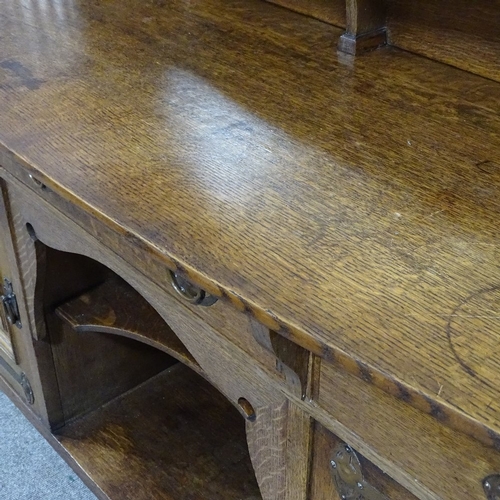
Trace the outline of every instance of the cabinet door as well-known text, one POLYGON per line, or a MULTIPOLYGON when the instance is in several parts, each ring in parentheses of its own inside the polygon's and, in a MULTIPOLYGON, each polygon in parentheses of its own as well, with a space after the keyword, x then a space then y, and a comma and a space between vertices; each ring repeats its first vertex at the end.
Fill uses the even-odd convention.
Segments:
MULTIPOLYGON (((30 330, 24 300, 23 289, 17 262, 17 257, 10 223, 11 217, 7 185, 0 177, 0 294, 2 298, 0 305, 0 387, 9 388, 17 393, 25 403, 32 405, 36 401, 32 384, 33 379, 34 356, 30 330)), ((34 409, 40 416, 43 397, 34 409)))
POLYGON ((2 295, 2 302, 10 303, 12 313, 9 313, 4 304, 0 304, 0 354, 3 358, 12 362, 16 361, 15 353, 13 343, 13 338, 12 329, 16 327, 8 321, 16 322, 16 318, 13 318, 14 309, 16 308, 14 295, 9 296, 9 294, 14 292, 8 288, 12 285, 12 276, 15 263, 11 262, 13 258, 12 252, 8 252, 12 247, 10 230, 9 229, 5 203, 1 183, 0 185, 0 295, 2 295))
MULTIPOLYGON (((0 311, 0 355, 15 360, 15 356, 12 341, 11 326, 8 321, 6 312, 2 304, 0 311)), ((2 233, 2 240, 0 240, 0 282, 2 287, 4 283, 10 283, 9 277, 9 267, 7 266, 7 262, 4 242, 2 233)))
POLYGON ((320 424, 316 421, 314 436, 310 500, 417 500, 417 498, 402 487, 395 481, 320 424))

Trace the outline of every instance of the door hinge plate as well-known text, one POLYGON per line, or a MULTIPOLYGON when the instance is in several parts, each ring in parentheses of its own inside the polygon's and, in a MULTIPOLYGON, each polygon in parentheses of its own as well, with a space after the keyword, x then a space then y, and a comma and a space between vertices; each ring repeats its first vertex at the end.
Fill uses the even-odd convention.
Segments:
POLYGON ((27 376, 24 372, 19 373, 15 370, 12 367, 4 358, 0 356, 0 366, 22 387, 26 400, 27 404, 34 405, 34 394, 31 385, 27 376))
POLYGON ((19 310, 17 299, 13 289, 12 283, 8 279, 4 279, 3 292, 4 292, 0 299, 3 305, 6 317, 8 321, 11 325, 15 325, 16 327, 21 328, 22 326, 19 310))
POLYGON ((372 486, 365 480, 360 462, 354 450, 348 445, 344 443, 340 443, 334 450, 330 464, 333 477, 341 500, 388 500, 388 498, 372 486))

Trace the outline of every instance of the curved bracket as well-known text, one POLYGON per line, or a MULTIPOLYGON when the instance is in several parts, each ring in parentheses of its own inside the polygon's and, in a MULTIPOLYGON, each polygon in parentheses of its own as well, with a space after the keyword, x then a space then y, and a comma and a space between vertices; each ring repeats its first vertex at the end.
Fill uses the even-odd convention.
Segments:
POLYGON ((201 367, 168 325, 147 301, 121 278, 115 276, 93 289, 63 304, 56 309, 56 314, 76 331, 81 333, 90 332, 97 332, 123 336, 137 340, 157 348, 165 352, 185 364, 198 373, 202 373, 201 367))
POLYGON ((259 344, 276 357, 276 371, 283 375, 291 391, 304 400, 308 398, 312 399, 315 374, 314 373, 314 355, 310 352, 291 341, 274 331, 270 330, 256 321, 252 319, 252 331, 255 339, 259 344))

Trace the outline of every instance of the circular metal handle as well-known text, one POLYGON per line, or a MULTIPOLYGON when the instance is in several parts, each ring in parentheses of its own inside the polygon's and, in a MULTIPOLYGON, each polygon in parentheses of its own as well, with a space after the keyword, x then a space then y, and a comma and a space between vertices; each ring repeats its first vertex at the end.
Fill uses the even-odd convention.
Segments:
POLYGON ((488 500, 496 500, 500 499, 500 474, 493 474, 486 477, 483 481, 483 485, 484 491, 488 500))
POLYGON ((218 298, 209 294, 202 289, 192 283, 178 273, 170 271, 171 281, 173 287, 185 300, 194 305, 211 306, 218 300, 218 298))
POLYGON ((46 189, 46 185, 44 184, 39 180, 31 174, 29 174, 29 177, 32 182, 39 188, 42 189, 46 189))

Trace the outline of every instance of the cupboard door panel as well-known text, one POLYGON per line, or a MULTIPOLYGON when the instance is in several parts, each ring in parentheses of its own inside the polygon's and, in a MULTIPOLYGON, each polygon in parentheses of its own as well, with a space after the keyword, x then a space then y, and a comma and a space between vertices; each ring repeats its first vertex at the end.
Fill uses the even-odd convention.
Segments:
POLYGON ((403 488, 376 466, 362 456, 316 421, 314 433, 310 500, 338 500, 342 499, 389 500, 416 500, 416 497, 403 488))
MULTIPOLYGON (((3 181, 0 180, 0 295, 4 295, 4 284, 6 279, 10 283, 12 279, 12 265, 9 259, 8 249, 11 244, 11 238, 3 192, 3 181)), ((13 339, 12 329, 15 327, 9 323, 5 308, 0 303, 0 356, 13 362, 16 361, 12 337, 13 339)))
POLYGON ((0 170, 0 294, 4 296, 0 305, 0 379, 19 395, 22 401, 29 404, 35 413, 45 421, 46 417, 45 405, 41 390, 36 361, 34 355, 30 325, 25 300, 23 281, 20 274, 19 261, 20 256, 18 235, 15 231, 13 222, 15 218, 12 204, 13 200, 10 190, 10 185, 4 179, 0 170), (4 298, 9 298, 6 308, 3 303, 4 298), (7 291, 4 286, 7 282, 7 291))

